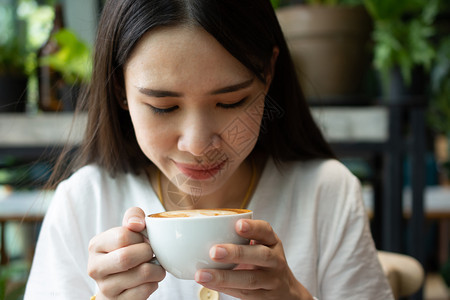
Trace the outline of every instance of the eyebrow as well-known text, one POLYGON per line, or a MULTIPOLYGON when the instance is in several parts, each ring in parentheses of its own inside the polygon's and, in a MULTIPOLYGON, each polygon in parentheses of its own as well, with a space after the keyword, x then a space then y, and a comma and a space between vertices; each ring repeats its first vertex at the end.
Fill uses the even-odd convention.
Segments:
POLYGON ((218 89, 211 92, 211 95, 215 95, 229 93, 237 91, 244 89, 248 87, 253 83, 254 79, 255 78, 252 78, 248 80, 241 83, 221 88, 218 89))
MULTIPOLYGON (((184 95, 181 93, 172 91, 152 89, 140 87, 138 87, 139 92, 148 96, 159 98, 170 97, 181 97, 184 95)), ((248 87, 253 83, 254 79, 255 78, 251 78, 251 79, 244 81, 244 82, 228 86, 217 89, 210 92, 211 95, 216 95, 234 92, 244 89, 248 87)))

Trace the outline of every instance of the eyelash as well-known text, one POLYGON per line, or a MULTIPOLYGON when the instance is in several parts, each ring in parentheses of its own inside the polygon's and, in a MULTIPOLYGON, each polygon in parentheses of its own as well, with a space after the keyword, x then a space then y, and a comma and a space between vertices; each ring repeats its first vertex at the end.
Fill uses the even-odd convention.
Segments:
POLYGON ((246 102, 247 98, 246 96, 245 98, 244 98, 237 102, 229 104, 217 103, 217 106, 225 109, 229 109, 236 108, 241 106, 246 102))
POLYGON ((150 109, 154 112, 153 113, 160 115, 163 115, 171 112, 177 109, 179 107, 177 106, 170 107, 165 109, 159 108, 149 105, 150 109))
MULTIPOLYGON (((241 106, 246 102, 247 98, 248 97, 246 97, 237 102, 229 104, 217 103, 216 107, 217 106, 224 109, 231 109, 236 108, 241 106)), ((163 109, 161 108, 159 108, 149 105, 150 108, 155 114, 162 115, 172 112, 179 108, 178 106, 175 106, 163 109)))

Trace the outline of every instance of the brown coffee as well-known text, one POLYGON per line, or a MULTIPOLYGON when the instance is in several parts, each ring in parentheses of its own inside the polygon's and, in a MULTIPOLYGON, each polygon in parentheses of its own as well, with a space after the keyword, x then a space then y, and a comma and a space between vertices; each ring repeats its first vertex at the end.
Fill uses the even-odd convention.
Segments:
POLYGON ((222 209, 206 209, 184 210, 180 210, 163 212, 149 215, 149 217, 158 218, 188 218, 209 217, 218 216, 231 215, 247 213, 252 211, 245 209, 232 209, 224 208, 222 209))

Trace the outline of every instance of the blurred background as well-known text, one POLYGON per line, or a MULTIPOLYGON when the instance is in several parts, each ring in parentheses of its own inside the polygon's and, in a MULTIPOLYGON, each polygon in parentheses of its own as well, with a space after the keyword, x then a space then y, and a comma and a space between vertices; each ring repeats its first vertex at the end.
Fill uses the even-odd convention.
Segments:
MULTIPOLYGON (((412 255, 423 265, 426 275, 424 286, 410 299, 449 300, 450 271, 450 0, 317 0, 303 1, 271 0, 275 9, 293 57, 304 92, 316 119, 340 159, 363 183, 363 196, 377 249, 412 255)), ((73 113, 79 94, 90 80, 92 51, 99 16, 104 0, 0 0, 0 288, 0 299, 21 299, 41 223, 53 191, 43 189, 56 157, 66 142, 76 148, 82 136, 85 119, 84 113, 73 123, 73 113)))

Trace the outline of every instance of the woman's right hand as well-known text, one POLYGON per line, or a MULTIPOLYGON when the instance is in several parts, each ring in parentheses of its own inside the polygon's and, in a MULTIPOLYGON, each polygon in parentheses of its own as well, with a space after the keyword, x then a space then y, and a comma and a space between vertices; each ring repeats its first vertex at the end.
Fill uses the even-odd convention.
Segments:
POLYGON ((123 219, 123 226, 114 228, 100 234, 91 239, 89 246, 88 274, 97 282, 100 290, 96 297, 97 300, 108 299, 147 299, 158 287, 158 282, 164 279, 165 275, 165 270, 160 266, 149 263, 153 256, 153 252, 147 240, 140 232, 145 230, 145 214, 141 209, 135 207, 127 210, 123 219))

